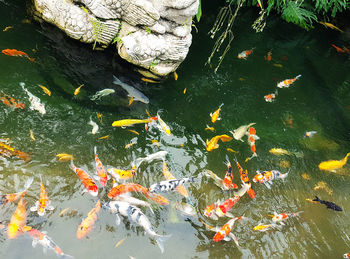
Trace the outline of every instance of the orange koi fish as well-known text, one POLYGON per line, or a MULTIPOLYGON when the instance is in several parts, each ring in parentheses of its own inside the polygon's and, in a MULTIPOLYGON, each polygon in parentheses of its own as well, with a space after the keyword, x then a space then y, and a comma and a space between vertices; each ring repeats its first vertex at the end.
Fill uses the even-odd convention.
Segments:
POLYGON ((221 120, 221 118, 219 118, 221 108, 224 104, 223 102, 219 107, 214 113, 210 113, 210 115, 212 123, 214 123, 218 120, 221 120))
POLYGON ((97 216, 101 208, 101 204, 99 200, 98 200, 95 206, 88 214, 87 218, 83 219, 81 223, 78 227, 77 231, 76 236, 78 239, 81 239, 87 235, 91 230, 98 216, 97 216))
POLYGON ((111 168, 107 169, 107 171, 115 180, 119 182, 121 180, 126 180, 131 178, 135 175, 137 171, 137 167, 134 165, 133 164, 132 169, 126 170, 119 169, 115 168, 111 168))
POLYGON ((20 102, 19 102, 18 98, 17 101, 12 97, 6 94, 0 92, 0 95, 3 95, 0 99, 4 104, 8 106, 16 109, 17 108, 23 109, 25 108, 25 104, 20 102))
POLYGON ((251 48, 253 49, 242 51, 242 52, 238 54, 238 58, 241 59, 247 59, 248 56, 253 53, 254 48, 251 48))
POLYGON ((0 155, 2 155, 7 157, 16 156, 20 159, 24 160, 25 162, 29 162, 31 159, 29 154, 24 152, 19 151, 21 150, 16 150, 7 144, 7 143, 0 140, 0 155))
POLYGON ((169 205, 169 200, 162 196, 156 193, 152 193, 148 191, 144 193, 144 196, 147 198, 152 200, 157 203, 161 205, 169 205))
POLYGON ((36 61, 35 60, 34 58, 30 58, 27 53, 20 51, 19 51, 15 49, 5 49, 1 51, 3 52, 2 53, 9 56, 16 56, 25 57, 32 62, 36 61))
POLYGON ((240 220, 243 218, 241 217, 236 217, 231 219, 220 229, 221 230, 217 232, 213 238, 214 243, 215 242, 218 242, 224 239, 228 236, 231 231, 234 224, 236 220, 240 220))
MULTIPOLYGON (((175 180, 176 178, 172 175, 170 171, 168 170, 167 165, 165 161, 163 161, 163 174, 167 181, 168 180, 175 180)), ((175 188, 175 189, 179 194, 187 198, 189 195, 186 189, 183 185, 180 185, 175 188)))
POLYGON ((206 140, 206 148, 209 152, 213 150, 218 148, 219 147, 218 142, 220 139, 223 142, 228 142, 232 140, 232 137, 229 136, 225 134, 221 135, 218 135, 212 138, 210 141, 206 140))
POLYGON ((97 174, 96 178, 100 183, 102 187, 106 186, 107 180, 107 173, 102 163, 98 157, 97 153, 97 149, 95 145, 94 150, 94 151, 96 166, 96 174, 97 174))
POLYGON ((71 169, 75 172, 82 182, 85 188, 84 192, 86 191, 90 193, 93 196, 97 196, 98 194, 98 188, 92 177, 82 169, 81 168, 77 168, 73 163, 73 161, 71 158, 71 166, 70 164, 71 169))
POLYGON ((230 216, 230 213, 228 213, 229 209, 230 211, 234 205, 240 200, 241 196, 236 196, 231 198, 224 200, 226 201, 221 202, 217 202, 217 207, 215 211, 216 215, 220 217, 222 217, 228 215, 230 216))
POLYGON ((345 47, 341 48, 336 46, 337 45, 331 44, 331 46, 335 48, 338 53, 349 53, 350 51, 350 50, 345 47))
POLYGON ((266 102, 270 102, 270 103, 274 101, 277 95, 277 89, 275 93, 272 93, 264 96, 264 98, 266 102))
POLYGON ((291 79, 287 79, 282 81, 277 84, 277 87, 280 88, 287 88, 292 84, 299 78, 302 76, 300 75, 296 76, 295 78, 291 79))
POLYGON ((253 183, 254 182, 264 183, 267 188, 271 189, 271 187, 270 185, 272 180, 277 179, 283 179, 287 177, 288 175, 288 173, 283 174, 276 170, 266 171, 260 172, 258 169, 257 173, 253 179, 253 183))
POLYGON ((107 195, 107 197, 111 199, 119 195, 133 191, 144 193, 142 194, 148 193, 148 189, 145 187, 135 183, 127 183, 125 184, 121 184, 114 187, 113 187, 107 195))
POLYGON ((40 176, 41 184, 40 191, 40 195, 39 199, 35 204, 35 206, 31 207, 30 210, 31 212, 37 211, 38 215, 40 216, 44 216, 47 209, 48 210, 54 210, 54 207, 50 205, 51 201, 49 199, 46 191, 42 182, 42 180, 40 176))
POLYGON ((205 208, 204 213, 205 216, 215 220, 218 220, 218 218, 216 214, 215 213, 215 212, 217 208, 217 203, 212 203, 214 204, 209 205, 205 208))
POLYGON ((16 193, 8 194, 6 194, 0 195, 0 205, 5 204, 11 202, 13 202, 22 197, 24 197, 33 181, 33 177, 30 177, 25 183, 23 190, 16 193))
POLYGON ((304 211, 298 211, 300 212, 292 213, 284 213, 278 214, 275 212, 274 211, 274 215, 269 215, 272 216, 272 221, 277 223, 281 223, 279 224, 283 225, 285 224, 281 221, 283 221, 291 217, 293 217, 300 216, 298 215, 304 211))
POLYGON ((255 197, 255 193, 253 189, 251 187, 251 183, 249 179, 247 170, 244 171, 242 167, 240 165, 236 157, 235 160, 235 161, 240 173, 241 179, 241 181, 245 184, 249 186, 249 188, 247 192, 250 197, 250 198, 254 199, 255 197))
POLYGON ((9 239, 13 239, 17 237, 20 233, 22 233, 24 227, 26 223, 26 201, 25 201, 22 196, 18 203, 16 211, 14 213, 11 218, 10 222, 8 226, 7 233, 9 239))
POLYGON ((29 226, 24 226, 25 230, 23 231, 28 234, 33 238, 33 243, 32 241, 33 248, 38 243, 43 246, 44 251, 47 251, 45 250, 50 249, 54 251, 60 258, 70 259, 74 258, 71 256, 63 253, 63 252, 60 247, 58 247, 54 241, 48 236, 44 233, 40 231, 29 226))
POLYGON ((227 171, 224 178, 223 183, 224 187, 228 189, 236 189, 238 188, 237 184, 233 183, 233 170, 231 164, 227 155, 226 154, 226 159, 227 171))
MULTIPOLYGON (((230 180, 228 179, 226 180, 226 184, 225 186, 224 180, 219 177, 213 172, 210 170, 207 170, 203 171, 203 173, 205 176, 214 180, 214 184, 223 190, 228 190, 237 188, 237 185, 233 183, 234 184, 229 184, 230 180)), ((229 177, 231 178, 230 172, 228 176, 229 177)))
POLYGON ((271 50, 267 53, 267 57, 266 55, 265 60, 269 61, 267 62, 271 61, 272 57, 272 50, 271 50))
POLYGON ((248 143, 250 146, 251 150, 253 154, 252 155, 249 159, 252 159, 253 157, 257 157, 256 151, 255 140, 257 140, 260 138, 256 135, 256 131, 254 127, 250 127, 247 133, 248 139, 248 143))

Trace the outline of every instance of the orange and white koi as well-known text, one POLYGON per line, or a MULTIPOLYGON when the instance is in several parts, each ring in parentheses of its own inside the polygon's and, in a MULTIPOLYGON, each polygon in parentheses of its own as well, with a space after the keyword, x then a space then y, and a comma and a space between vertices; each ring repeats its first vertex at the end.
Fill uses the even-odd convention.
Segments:
POLYGON ((95 145, 94 149, 94 153, 96 165, 96 172, 97 176, 94 178, 100 182, 101 186, 106 186, 108 178, 107 173, 102 163, 98 157, 97 153, 97 149, 95 145))
POLYGON ((284 174, 283 174, 276 170, 266 171, 261 172, 261 174, 259 170, 257 170, 257 173, 253 179, 253 182, 264 183, 267 188, 271 189, 271 187, 270 185, 272 180, 277 179, 283 179, 287 177, 288 176, 288 172, 284 174))
POLYGON ((226 159, 227 173, 226 171, 225 177, 223 181, 223 184, 226 189, 236 189, 239 187, 233 181, 233 170, 231 164, 227 155, 226 154, 226 159))
POLYGON ((269 215, 272 216, 272 221, 276 223, 281 223, 279 224, 283 225, 285 224, 281 221, 283 221, 291 217, 293 217, 300 216, 298 215, 304 211, 298 211, 300 212, 292 213, 284 213, 278 214, 275 212, 274 211, 274 215, 269 215))
POLYGON ((0 95, 3 95, 0 99, 4 104, 15 109, 18 108, 23 109, 25 108, 25 104, 20 102, 17 98, 17 101, 12 97, 8 95, 1 92, 0 91, 0 95))
POLYGON ((71 166, 70 164, 71 169, 75 172, 82 182, 85 188, 87 188, 84 190, 88 192, 93 196, 97 196, 98 194, 98 188, 95 182, 91 176, 81 168, 77 168, 73 163, 73 161, 71 158, 71 166))
POLYGON ((218 120, 221 120, 221 118, 219 117, 221 109, 221 108, 224 104, 223 102, 216 111, 212 113, 210 113, 211 121, 213 123, 214 123, 218 120))
POLYGON ((9 239, 13 239, 23 232, 23 227, 25 226, 26 222, 26 218, 27 214, 26 209, 26 202, 22 196, 18 203, 16 210, 12 216, 9 225, 8 223, 7 234, 9 239))
POLYGON ((124 184, 121 184, 116 186, 111 189, 107 195, 107 197, 111 199, 119 195, 133 191, 144 193, 142 194, 148 193, 148 189, 145 187, 139 184, 133 183, 128 183, 124 184))
POLYGON ((228 236, 232 229, 234 224, 237 220, 241 220, 243 218, 241 217, 236 217, 231 219, 220 229, 221 230, 217 232, 213 238, 214 243, 215 242, 218 242, 222 240, 228 236))
POLYGON ((251 183, 248 176, 248 172, 246 169, 245 172, 239 163, 236 157, 235 160, 235 161, 240 173, 241 179, 241 180, 248 188, 247 192, 251 199, 255 198, 255 193, 253 189, 251 187, 252 184, 251 183))
POLYGON ((5 204, 11 202, 13 202, 22 197, 26 194, 29 188, 33 181, 33 177, 30 177, 25 183, 23 190, 20 191, 16 193, 8 194, 4 194, 0 195, 0 205, 5 204))
POLYGON ((256 150, 255 141, 259 139, 260 138, 256 135, 256 131, 255 128, 251 127, 250 127, 247 133, 248 139, 248 143, 250 146, 252 153, 253 153, 251 157, 250 158, 250 159, 254 157, 257 157, 256 150))
POLYGON ((209 205, 205 208, 204 213, 205 216, 210 218, 214 220, 218 220, 218 217, 215 212, 217 208, 217 203, 212 203, 214 204, 209 205))
POLYGON ((229 136, 225 134, 221 135, 218 135, 212 138, 210 141, 206 140, 206 150, 210 152, 211 151, 218 148, 219 147, 218 142, 220 139, 223 142, 228 142, 232 140, 232 137, 229 136))
POLYGON ((248 56, 253 53, 254 48, 253 48, 249 50, 245 50, 238 54, 238 58, 241 59, 247 59, 248 56))
POLYGON ((277 87, 280 88, 287 88, 292 84, 299 78, 302 76, 300 75, 296 76, 295 78, 291 79, 287 79, 282 81, 277 84, 277 87))
POLYGON ((344 259, 350 259, 350 253, 345 253, 343 256, 344 259))
POLYGON ((87 235, 91 230, 98 217, 98 214, 101 208, 101 204, 99 200, 98 200, 94 208, 89 212, 87 217, 84 219, 82 221, 78 227, 77 231, 76 236, 78 239, 81 239, 87 235))
POLYGON ((48 249, 52 250, 61 258, 70 259, 75 258, 65 253, 64 254, 60 247, 57 246, 57 245, 49 236, 42 232, 36 229, 32 228, 28 226, 25 226, 25 233, 29 234, 32 238, 33 239, 32 244, 33 248, 34 247, 38 244, 42 245, 43 247, 44 252, 48 249))
POLYGON ((234 205, 240 200, 241 196, 234 196, 236 197, 229 198, 222 202, 220 201, 217 202, 217 207, 215 211, 216 215, 220 217, 227 216, 227 215, 230 216, 230 213, 228 213, 229 209, 230 211, 234 205))
MULTIPOLYGON (((168 170, 167 165, 165 161, 163 161, 163 174, 167 181, 168 180, 175 180, 176 178, 172 175, 170 171, 168 170)), ((183 185, 180 185, 175 188, 175 189, 179 194, 187 198, 189 195, 187 190, 186 189, 183 185)))
POLYGON ((242 139, 243 136, 246 135, 247 132, 249 128, 250 127, 252 126, 257 123, 251 123, 247 125, 243 125, 236 129, 232 131, 230 131, 230 132, 236 140, 241 140, 239 141, 245 142, 242 139))
POLYGON ((274 93, 268 94, 264 96, 264 98, 266 102, 270 102, 270 103, 274 101, 277 95, 277 91, 274 93))
POLYGON ((266 55, 265 60, 270 61, 271 61, 272 57, 272 50, 270 50, 269 52, 268 50, 267 57, 266 55))
POLYGON ((107 171, 115 180, 119 182, 121 180, 126 180, 131 178, 135 175, 137 171, 137 167, 134 165, 133 164, 132 169, 126 170, 119 169, 115 168, 108 168, 107 171))
POLYGON ((310 138, 314 136, 317 132, 318 131, 307 131, 306 133, 305 131, 304 137, 306 137, 310 138))
POLYGON ((38 215, 40 216, 44 216, 46 212, 46 210, 54 210, 54 207, 50 205, 51 201, 49 200, 48 195, 42 182, 41 176, 40 178, 40 195, 39 199, 35 204, 35 206, 31 207, 30 210, 31 212, 37 211, 38 215))

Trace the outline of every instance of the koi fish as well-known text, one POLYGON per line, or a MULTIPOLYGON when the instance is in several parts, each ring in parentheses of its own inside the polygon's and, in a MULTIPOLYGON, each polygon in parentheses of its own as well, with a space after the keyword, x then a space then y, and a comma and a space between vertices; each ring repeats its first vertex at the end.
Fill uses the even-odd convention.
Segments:
POLYGON ((345 47, 341 48, 336 46, 337 45, 331 44, 331 46, 335 48, 338 53, 349 53, 350 51, 350 50, 345 47))
POLYGON ((30 211, 35 212, 36 210, 39 216, 44 216, 46 212, 46 210, 54 210, 54 207, 50 205, 51 201, 49 200, 48 195, 42 182, 41 175, 40 178, 40 196, 38 201, 36 201, 35 206, 31 207, 30 210, 30 211))
POLYGON ((116 248, 122 244, 126 239, 126 237, 122 239, 116 243, 115 248, 116 248))
POLYGON ((305 132, 304 137, 306 137, 310 138, 314 136, 317 132, 318 131, 307 131, 309 132, 305 132))
POLYGON ((35 247, 38 243, 43 246, 44 253, 47 249, 53 250, 60 258, 70 259, 75 258, 69 255, 65 254, 64 254, 60 247, 57 246, 57 245, 49 236, 42 232, 36 229, 32 228, 28 226, 25 226, 25 233, 26 233, 31 236, 33 240, 32 242, 32 246, 35 247))
POLYGON ((16 193, 8 194, 4 194, 0 195, 0 205, 5 204, 11 202, 13 202, 22 197, 26 194, 33 181, 33 177, 31 177, 25 182, 23 190, 20 191, 16 193))
POLYGON ((34 141, 36 140, 34 134, 32 130, 30 128, 30 132, 29 130, 31 140, 34 141))
POLYGON ((75 96, 78 95, 81 89, 84 85, 83 83, 82 85, 81 85, 75 89, 74 94, 75 96))
POLYGON ((265 232, 266 231, 272 228, 275 228, 279 226, 276 224, 272 224, 264 225, 260 224, 256 226, 252 229, 255 231, 265 232))
POLYGON ((175 208, 183 214, 187 216, 194 217, 197 213, 195 208, 191 205, 187 203, 181 202, 176 202, 175 204, 175 208))
POLYGON ((44 92, 45 93, 49 96, 51 96, 51 91, 49 89, 42 85, 39 85, 39 86, 44 92))
POLYGON ((271 61, 272 57, 272 50, 270 50, 269 52, 268 50, 267 57, 266 55, 265 60, 269 61, 267 62, 271 61))
POLYGON ((173 72, 174 80, 177 81, 178 79, 178 75, 176 71, 173 72))
POLYGON ((326 22, 317 22, 325 26, 326 27, 336 30, 337 30, 342 33, 344 32, 336 26, 330 23, 326 22))
POLYGON ((226 189, 236 189, 238 188, 237 184, 233 183, 233 170, 231 164, 227 155, 226 154, 226 159, 227 173, 226 171, 225 177, 223 181, 223 184, 226 189))
POLYGON ((215 242, 218 242, 222 240, 228 236, 232 229, 234 224, 237 220, 241 220, 243 218, 241 217, 236 217, 231 219, 220 229, 221 230, 217 232, 213 238, 214 243, 215 242))
POLYGON ((106 88, 108 89, 104 89, 97 92, 89 99, 93 101, 98 100, 102 97, 115 93, 115 90, 114 89, 110 89, 106 88))
POLYGON ((114 79, 113 83, 117 85, 120 85, 123 89, 127 91, 128 95, 128 97, 132 97, 134 101, 139 101, 144 103, 147 104, 149 103, 149 98, 142 93, 142 92, 127 84, 123 82, 113 75, 113 79, 114 79))
POLYGON ((239 141, 245 142, 242 139, 243 136, 246 135, 247 130, 248 132, 249 127, 250 127, 256 124, 257 123, 251 123, 247 125, 243 125, 233 131, 230 131, 230 132, 236 140, 241 140, 239 141))
POLYGON ((300 212, 292 213, 284 213, 278 214, 275 212, 274 211, 274 215, 270 215, 272 216, 272 221, 276 223, 281 223, 279 224, 283 225, 285 224, 281 221, 283 221, 291 217, 293 217, 300 216, 298 215, 304 211, 298 211, 300 212))
POLYGON ((98 131, 99 127, 96 122, 92 121, 91 115, 90 117, 90 121, 87 123, 93 127, 91 133, 92 134, 96 134, 98 131))
POLYGON ((350 153, 347 153, 347 154, 343 159, 339 160, 332 160, 321 162, 319 165, 319 169, 321 170, 334 172, 338 169, 342 168, 347 162, 348 158, 350 155, 350 153))
POLYGON ((331 209, 337 211, 342 211, 342 208, 335 204, 335 203, 319 199, 316 195, 315 197, 316 198, 311 201, 318 202, 321 204, 327 205, 325 206, 329 209, 331 209))
POLYGON ((157 203, 161 205, 169 205, 169 200, 162 196, 156 193, 152 193, 148 191, 142 194, 147 198, 152 200, 157 203))
POLYGON ((5 32, 13 28, 13 26, 8 26, 6 27, 1 31, 5 32))
POLYGON ((121 220, 120 219, 119 215, 121 215, 128 218, 131 222, 135 223, 142 227, 152 238, 154 238, 162 253, 164 252, 164 244, 163 246, 164 241, 168 239, 170 235, 165 236, 157 234, 153 229, 149 220, 145 214, 138 208, 126 202, 118 201, 111 201, 106 204, 102 205, 111 211, 111 212, 116 214, 116 224, 119 225, 121 220))
POLYGON ((108 178, 107 175, 107 173, 102 163, 98 157, 97 153, 97 149, 95 145, 94 149, 94 153, 96 165, 96 174, 97 174, 95 178, 100 182, 101 186, 106 186, 108 178))
POLYGON ((310 176, 308 174, 304 173, 300 175, 302 176, 301 177, 306 180, 310 180, 310 176))
POLYGON ((292 153, 284 149, 280 148, 273 148, 269 150, 269 154, 270 153, 274 155, 280 156, 281 155, 292 155, 292 153))
POLYGON ((141 124, 145 123, 145 124, 153 122, 151 121, 156 121, 158 118, 156 115, 155 117, 151 117, 146 119, 127 119, 116 121, 115 120, 112 124, 113 127, 120 127, 125 128, 123 127, 131 126, 135 124, 141 124))
POLYGON ((27 94, 29 96, 29 100, 31 104, 29 108, 32 110, 36 110, 42 114, 46 114, 46 112, 44 104, 42 104, 39 98, 35 96, 31 93, 24 87, 25 85, 25 83, 23 82, 21 82, 19 83, 22 88, 27 94))
POLYGON ((17 101, 12 97, 6 94, 0 92, 1 95, 3 95, 0 99, 4 104, 15 109, 18 108, 23 109, 25 108, 25 104, 20 102, 17 98, 17 101))
POLYGON ((187 88, 184 88, 183 93, 184 94, 186 94, 187 90, 187 88))
POLYGON ((274 101, 277 95, 277 91, 274 93, 272 93, 264 96, 264 98, 266 102, 270 102, 270 103, 274 101))
POLYGON ((84 219, 82 221, 78 227, 77 231, 76 236, 78 239, 81 239, 87 235, 91 230, 98 217, 98 214, 101 208, 101 204, 99 200, 98 200, 94 208, 89 212, 87 217, 84 219))
POLYGON ((209 205, 205 208, 204 213, 205 216, 210 218, 214 220, 218 220, 218 217, 215 212, 217 208, 217 203, 212 203, 214 204, 209 205))
POLYGON ((230 198, 223 201, 224 202, 218 201, 217 203, 217 207, 215 211, 216 215, 220 217, 222 217, 228 215, 230 216, 231 215, 227 212, 230 210, 231 210, 234 205, 240 200, 241 196, 237 196, 230 198))
POLYGON ((100 140, 107 139, 111 136, 107 135, 105 136, 101 136, 103 137, 97 138, 100 140))
POLYGON ((211 151, 218 148, 219 147, 218 142, 220 139, 223 142, 228 142, 232 140, 232 137, 229 136, 225 134, 221 135, 218 135, 212 138, 210 141, 206 140, 206 150, 210 152, 211 151))
POLYGON ((68 161, 72 159, 74 159, 74 157, 72 155, 64 153, 61 153, 56 155, 59 159, 57 160, 62 161, 68 161))
POLYGON ((241 59, 247 59, 248 56, 253 53, 254 48, 253 48, 249 50, 245 50, 238 54, 238 58, 241 59))
POLYGON ((128 203, 135 206, 139 206, 148 207, 154 215, 154 213, 150 203, 147 202, 133 197, 131 196, 123 195, 119 195, 114 198, 114 200, 119 201, 127 202, 128 203))
POLYGON ((349 259, 350 257, 350 253, 345 253, 343 256, 344 259, 349 259))
POLYGON ((137 135, 141 134, 140 133, 134 130, 128 130, 128 131, 137 135))
POLYGON ((0 140, 0 155, 7 156, 7 157, 16 156, 20 159, 24 160, 25 162, 29 162, 31 159, 29 154, 21 151, 19 150, 17 150, 6 144, 7 143, 0 140))
POLYGON ((137 167, 136 166, 132 166, 132 169, 126 170, 119 169, 115 168, 108 168, 107 171, 115 180, 119 182, 121 180, 126 180, 131 178, 135 175, 137 171, 137 167))
POLYGON ((229 185, 229 187, 226 187, 224 183, 224 180, 219 177, 213 172, 210 170, 206 170, 201 173, 210 178, 214 180, 214 184, 220 188, 225 191, 226 190, 233 189, 237 188, 237 185, 229 185), (234 187, 236 188, 233 188, 234 187))
POLYGON ((141 80, 145 82, 152 83, 160 83, 160 81, 153 80, 148 78, 142 77, 141 80))
POLYGON ((150 154, 143 158, 137 158, 135 162, 136 167, 139 167, 142 162, 147 162, 149 163, 153 161, 153 160, 160 159, 164 161, 165 160, 165 156, 169 153, 166 151, 158 151, 158 152, 151 154, 150 154))
POLYGON ((326 182, 321 181, 317 183, 318 184, 314 186, 313 190, 323 189, 330 195, 334 194, 333 193, 333 191, 326 183, 326 182))
POLYGON ((164 131, 169 137, 171 134, 170 127, 160 118, 159 113, 157 113, 157 115, 158 121, 161 127, 162 131, 164 131))
POLYGON ((149 187, 149 191, 152 193, 161 193, 165 192, 174 191, 176 187, 181 186, 185 183, 190 182, 194 182, 196 178, 192 177, 188 177, 188 178, 177 179, 161 181, 161 182, 153 184, 149 187))
POLYGON ((132 142, 127 144, 126 144, 124 148, 127 149, 131 147, 136 144, 136 142, 132 142))
POLYGON ((280 88, 287 88, 292 84, 299 78, 302 76, 300 75, 296 76, 295 78, 291 79, 287 79, 282 81, 277 84, 277 87, 280 88))
POLYGON ((90 193, 93 196, 97 196, 98 194, 98 188, 92 177, 86 172, 82 169, 81 168, 77 168, 73 163, 73 161, 71 158, 71 166, 70 164, 71 169, 75 172, 82 182, 85 188, 84 192, 86 191, 90 193))
POLYGON ((250 127, 247 133, 246 133, 248 137, 248 143, 250 146, 252 153, 253 153, 251 157, 250 158, 250 159, 254 157, 257 157, 256 151, 255 140, 257 140, 260 138, 256 135, 256 131, 255 128, 251 127, 250 127))
POLYGON ((272 180, 277 179, 283 179, 287 177, 288 175, 288 173, 283 174, 276 170, 266 171, 261 172, 261 174, 259 170, 257 170, 257 173, 253 179, 253 182, 264 183, 267 188, 271 190, 271 186, 270 185, 272 180))
POLYGON ((97 120, 98 118, 100 122, 102 125, 103 119, 103 114, 101 113, 96 113, 97 120))
POLYGON ((205 130, 209 130, 213 132, 215 131, 214 127, 209 127, 207 124, 205 130))
POLYGON ((211 121, 213 123, 214 123, 218 120, 221 120, 220 116, 219 118, 221 108, 224 104, 222 103, 219 107, 214 113, 210 113, 211 121))
POLYGON ((107 197, 111 199, 114 198, 119 195, 133 191, 138 192, 140 192, 144 194, 148 192, 148 189, 145 187, 135 183, 127 183, 125 184, 121 184, 116 186, 111 189, 107 195, 107 197))
POLYGON ((25 227, 26 221, 26 202, 23 197, 21 197, 18 203, 16 210, 12 216, 9 225, 8 223, 7 234, 9 239, 13 239, 17 237, 23 230, 24 225, 25 227))
POLYGON ((25 57, 32 62, 36 61, 35 60, 34 58, 30 58, 28 54, 24 52, 14 49, 6 49, 2 50, 2 53, 9 56, 14 56, 25 57))
MULTIPOLYGON (((241 179, 241 180, 244 184, 246 188, 248 188, 247 192, 251 199, 255 198, 255 193, 253 189, 251 187, 252 184, 251 183, 248 176, 248 172, 246 169, 245 172, 239 163, 236 157, 235 156, 235 161, 240 173, 241 179)), ((238 195, 241 196, 243 195, 238 195)))
MULTIPOLYGON (((168 170, 167 165, 165 161, 163 161, 163 174, 167 181, 168 180, 175 180, 176 178, 172 175, 170 171, 168 170)), ((178 193, 183 196, 187 198, 189 195, 186 189, 183 185, 180 185, 175 188, 178 193)))

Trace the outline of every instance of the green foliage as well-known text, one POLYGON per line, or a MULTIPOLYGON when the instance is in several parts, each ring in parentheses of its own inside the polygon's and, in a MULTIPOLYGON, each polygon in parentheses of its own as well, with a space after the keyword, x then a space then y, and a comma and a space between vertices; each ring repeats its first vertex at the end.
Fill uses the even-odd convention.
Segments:
POLYGON ((316 15, 312 12, 302 7, 301 8, 301 4, 298 5, 296 1, 286 1, 281 16, 284 19, 288 22, 291 22, 302 27, 307 30, 311 28, 312 28, 312 23, 313 21, 317 21, 317 19, 316 15))
POLYGON ((145 31, 149 34, 151 34, 151 30, 146 26, 145 27, 145 31))
POLYGON ((336 17, 334 16, 339 12, 346 11, 344 10, 350 9, 348 0, 314 0, 315 2, 315 7, 316 11, 323 14, 328 14, 326 13, 330 12, 332 17, 336 17))
POLYGON ((199 4, 198 9, 196 16, 198 22, 199 22, 202 15, 201 2, 201 0, 199 0, 199 4))

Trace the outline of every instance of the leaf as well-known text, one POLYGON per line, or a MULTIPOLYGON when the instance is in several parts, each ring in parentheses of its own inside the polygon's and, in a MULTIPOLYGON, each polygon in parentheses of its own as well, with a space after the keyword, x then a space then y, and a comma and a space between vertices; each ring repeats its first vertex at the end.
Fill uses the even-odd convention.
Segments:
POLYGON ((292 1, 286 1, 286 5, 283 10, 282 13, 281 17, 287 21, 287 22, 291 22, 302 27, 307 30, 311 28, 312 28, 312 20, 316 21, 317 19, 316 15, 312 12, 299 6, 296 2, 292 1))
POLYGON ((201 2, 201 0, 199 0, 199 4, 198 9, 196 16, 198 22, 199 22, 202 15, 201 2))

